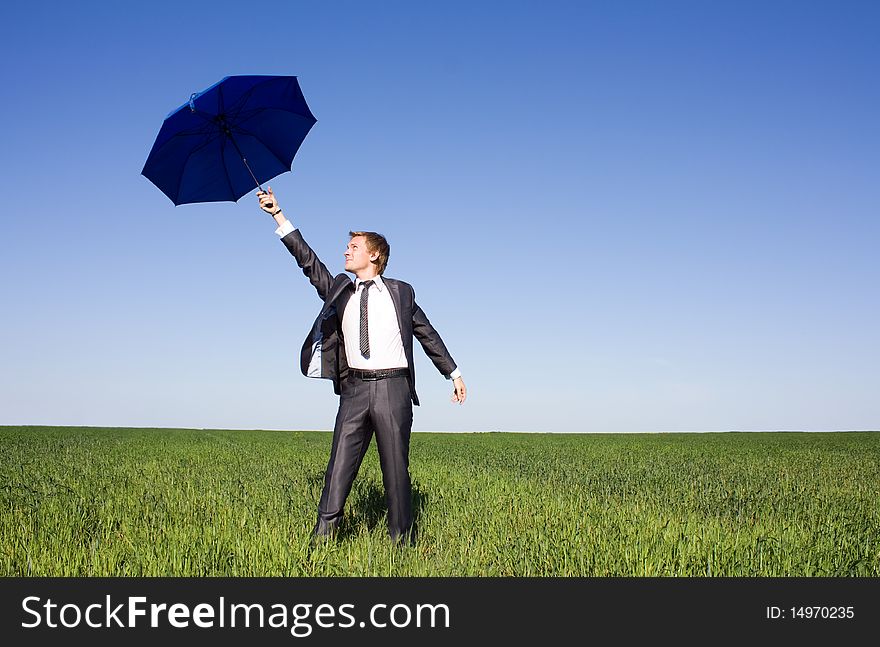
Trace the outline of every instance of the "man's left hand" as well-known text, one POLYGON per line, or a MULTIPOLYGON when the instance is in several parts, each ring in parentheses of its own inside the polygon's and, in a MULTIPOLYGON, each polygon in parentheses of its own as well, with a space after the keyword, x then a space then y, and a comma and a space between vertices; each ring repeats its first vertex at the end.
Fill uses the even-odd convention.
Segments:
POLYGON ((467 392, 465 385, 461 377, 458 377, 453 380, 454 386, 454 391, 451 400, 453 402, 458 402, 459 404, 463 404, 466 398, 467 392))

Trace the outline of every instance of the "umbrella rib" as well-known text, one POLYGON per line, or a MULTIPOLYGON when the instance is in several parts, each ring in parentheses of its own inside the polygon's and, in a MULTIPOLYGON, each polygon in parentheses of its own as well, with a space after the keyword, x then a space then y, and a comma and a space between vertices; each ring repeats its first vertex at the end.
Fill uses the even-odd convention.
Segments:
POLYGON ((204 148, 213 140, 209 137, 205 142, 200 145, 195 147, 190 151, 181 167, 180 175, 177 182, 175 195, 180 196, 180 188, 183 181, 183 177, 187 166, 190 160, 194 154, 204 148))
POLYGON ((230 191, 231 196, 234 198, 235 196, 235 191, 232 185, 231 179, 229 175, 229 171, 226 164, 225 155, 226 140, 224 137, 221 141, 221 159, 223 160, 223 164, 222 164, 227 181, 230 191))
POLYGON ((248 116, 247 118, 236 124, 237 126, 241 123, 245 123, 250 119, 257 115, 260 112, 264 112, 270 110, 274 110, 290 114, 307 120, 312 122, 312 124, 317 123, 317 120, 311 112, 307 105, 306 108, 307 114, 296 110, 288 109, 284 107, 277 106, 270 108, 265 108, 259 111, 255 111, 254 115, 248 116))
POLYGON ((190 112, 201 118, 206 122, 213 125, 213 117, 207 112, 200 109, 195 109, 190 112))
MULTIPOLYGON (((272 82, 285 77, 270 77, 260 82, 255 84, 232 106, 225 112, 233 123, 245 108, 247 102, 255 90, 261 85, 272 82)), ((280 106, 271 108, 273 110, 277 110, 307 119, 311 120, 313 124, 317 122, 300 91, 300 97, 302 98, 306 113, 300 111, 288 109, 280 106)), ((254 109, 254 114, 245 118, 245 121, 265 110, 265 108, 254 109)))
POLYGON ((284 161, 284 160, 280 158, 270 146, 255 135, 251 132, 237 127, 236 130, 237 133, 242 134, 253 137, 259 141, 279 162, 283 166, 287 166, 284 161))
POLYGON ((244 109, 244 107, 256 88, 259 86, 272 81, 277 80, 278 77, 272 76, 251 86, 233 106, 231 106, 227 114, 233 117, 237 117, 240 112, 244 109))
POLYGON ((150 153, 150 155, 156 154, 167 146, 171 141, 180 137, 185 137, 203 135, 210 136, 216 128, 210 128, 206 129, 203 127, 200 129, 193 129, 175 132, 166 138, 158 148, 154 146, 150 153))
MULTIPOLYGON (((239 123, 235 127, 235 132, 253 137, 262 143, 265 148, 284 166, 289 166, 271 147, 255 134, 252 132, 243 128, 239 123)), ((304 115, 296 112, 279 108, 273 108, 269 110, 277 110, 293 114, 302 118, 307 119, 304 115)), ((311 123, 316 123, 316 120, 311 123)))
MULTIPOLYGON (((225 158, 225 150, 227 142, 226 137, 221 138, 221 154, 222 164, 229 188, 231 196, 235 199, 235 190, 232 184, 225 158)), ((220 106, 219 114, 224 115, 228 115, 225 106, 223 91, 223 85, 218 86, 219 108, 220 106)), ((244 165, 247 167, 244 155, 240 150, 236 143, 232 142, 244 165)), ((232 137, 231 127, 229 128, 227 134, 230 141, 232 137)))

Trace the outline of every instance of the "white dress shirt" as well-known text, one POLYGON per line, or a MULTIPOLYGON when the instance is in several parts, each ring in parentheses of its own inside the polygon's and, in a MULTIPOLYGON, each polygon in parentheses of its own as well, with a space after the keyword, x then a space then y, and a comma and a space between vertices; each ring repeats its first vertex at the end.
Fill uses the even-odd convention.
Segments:
POLYGON ((368 293, 368 329, 370 357, 365 359, 360 351, 360 325, 361 315, 360 302, 364 281, 358 278, 355 283, 356 289, 343 313, 342 326, 346 355, 349 367, 366 370, 374 370, 396 368, 404 368, 408 366, 401 337, 397 314, 387 286, 383 282, 381 276, 375 276, 368 293))
MULTIPOLYGON (((396 368, 406 368, 408 365, 403 345, 396 311, 387 286, 379 275, 373 278, 374 284, 369 288, 368 303, 369 322, 368 327, 370 354, 370 359, 362 357, 360 350, 360 301, 363 281, 358 278, 355 283, 356 290, 345 309, 342 322, 342 329, 348 366, 352 368, 367 370, 374 370, 396 368)), ((289 220, 275 230, 278 237, 283 237, 296 229, 289 220)), ((446 379, 455 379, 462 374, 457 367, 446 379)))

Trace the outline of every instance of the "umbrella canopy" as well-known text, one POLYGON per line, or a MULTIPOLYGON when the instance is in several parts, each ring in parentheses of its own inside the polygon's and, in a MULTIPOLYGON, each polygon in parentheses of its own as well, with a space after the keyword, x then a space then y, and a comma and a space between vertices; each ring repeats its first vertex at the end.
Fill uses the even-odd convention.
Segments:
POLYGON ((294 156, 316 120, 309 109, 295 76, 229 76, 202 92, 193 94, 188 102, 173 112, 165 120, 141 172, 177 205, 198 202, 235 201, 264 182, 290 169, 294 156))

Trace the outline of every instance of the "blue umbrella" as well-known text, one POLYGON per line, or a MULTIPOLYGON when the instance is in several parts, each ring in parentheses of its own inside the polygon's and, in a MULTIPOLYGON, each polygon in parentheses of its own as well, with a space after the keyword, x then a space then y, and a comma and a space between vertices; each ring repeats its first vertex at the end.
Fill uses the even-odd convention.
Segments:
POLYGON ((229 76, 200 93, 194 93, 188 102, 173 112, 165 119, 141 172, 177 205, 198 202, 235 201, 255 188, 262 189, 261 183, 289 170, 296 152, 316 120, 309 109, 295 76, 229 76))

